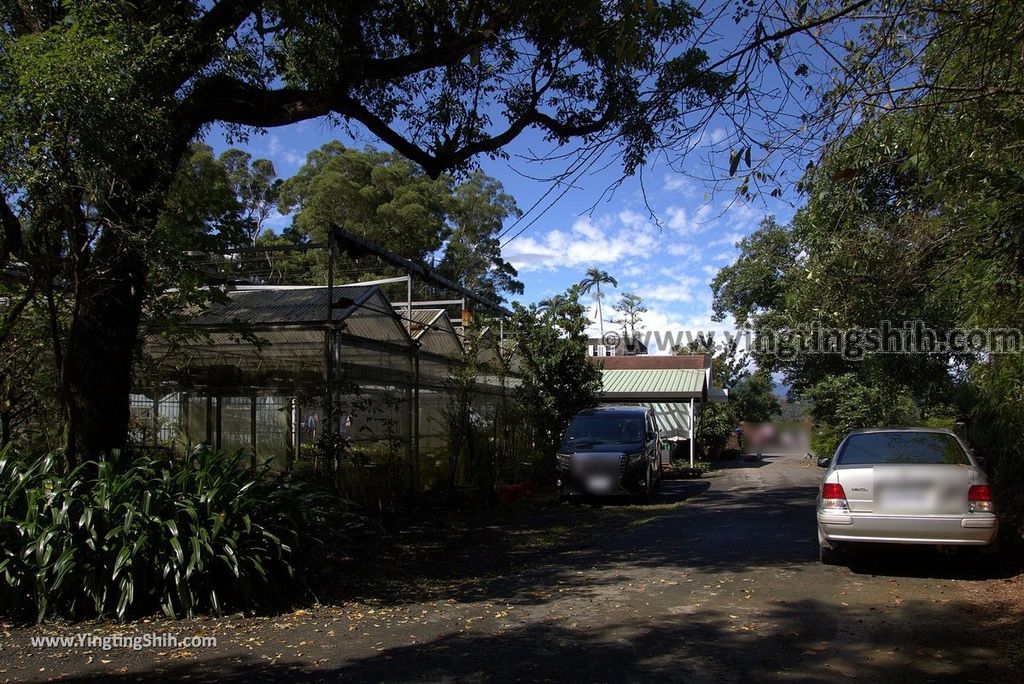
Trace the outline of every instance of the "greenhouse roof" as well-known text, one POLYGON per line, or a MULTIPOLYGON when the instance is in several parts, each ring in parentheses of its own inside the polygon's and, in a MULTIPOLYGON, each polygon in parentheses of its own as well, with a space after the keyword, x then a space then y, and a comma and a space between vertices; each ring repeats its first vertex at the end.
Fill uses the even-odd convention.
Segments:
MULTIPOLYGON (((243 286, 225 292, 228 301, 215 303, 187 324, 196 327, 217 327, 236 324, 245 324, 253 326, 276 325, 321 325, 327 322, 328 287, 323 286, 264 287, 260 286, 243 286)), ((336 322, 342 320, 366 303, 379 288, 374 285, 354 285, 334 286, 334 311, 332 317, 336 322)))

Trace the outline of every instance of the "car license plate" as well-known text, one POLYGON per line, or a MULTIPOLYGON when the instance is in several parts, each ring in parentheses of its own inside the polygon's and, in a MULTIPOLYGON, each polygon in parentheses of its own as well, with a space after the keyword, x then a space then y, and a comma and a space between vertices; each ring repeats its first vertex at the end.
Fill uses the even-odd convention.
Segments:
POLYGON ((929 492, 926 488, 912 487, 888 487, 879 492, 880 503, 883 508, 890 510, 922 509, 928 506, 930 502, 929 492))
POLYGON ((595 492, 605 492, 611 489, 612 485, 612 481, 610 477, 606 476, 590 476, 587 481, 587 486, 590 491, 595 492))

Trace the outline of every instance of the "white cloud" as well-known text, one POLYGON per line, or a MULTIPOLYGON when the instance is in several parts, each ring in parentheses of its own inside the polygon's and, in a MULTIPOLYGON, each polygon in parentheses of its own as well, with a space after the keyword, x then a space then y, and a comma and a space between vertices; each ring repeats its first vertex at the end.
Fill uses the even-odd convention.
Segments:
POLYGON ((605 216, 595 221, 585 216, 577 219, 569 230, 552 230, 538 238, 524 237, 515 240, 503 250, 503 256, 519 270, 524 271, 570 267, 613 264, 623 259, 630 258, 645 260, 656 254, 659 236, 657 229, 640 214, 627 210, 615 217, 605 216))
POLYGON ((745 237, 743 233, 734 231, 726 234, 714 240, 708 242, 706 246, 711 247, 723 245, 727 245, 733 247, 745 237))
POLYGON ((275 134, 271 134, 267 139, 266 152, 267 156, 274 162, 276 168, 280 172, 281 168, 296 168, 302 166, 306 160, 306 156, 293 148, 288 148, 284 147, 279 137, 275 134))
POLYGON ((676 242, 670 242, 666 248, 667 253, 674 256, 682 256, 697 259, 701 257, 702 253, 701 249, 692 243, 676 242))
POLYGON ((710 261, 717 262, 729 262, 733 260, 736 256, 735 252, 728 251, 724 251, 717 254, 712 257, 710 261))
POLYGON ((672 206, 667 209, 667 226, 679 234, 686 236, 698 234, 704 231, 713 225, 712 208, 709 204, 703 204, 692 212, 682 207, 672 206))
POLYGON ((737 200, 722 202, 722 222, 728 224, 732 229, 746 232, 750 232, 756 228, 765 215, 764 211, 755 207, 748 203, 737 200))
POLYGON ((695 298, 694 287, 703 284, 702 280, 694 276, 686 274, 665 275, 661 280, 643 285, 637 289, 637 293, 645 300, 667 302, 693 302, 695 298))
POLYGON ((688 142, 690 150, 694 150, 700 147, 713 147, 725 140, 727 136, 727 131, 723 128, 717 127, 711 130, 703 129, 699 135, 691 136, 688 142))
POLYGON ((663 179, 662 190, 666 192, 676 193, 686 198, 691 198, 696 196, 697 190, 695 183, 689 178, 680 174, 666 174, 663 179))

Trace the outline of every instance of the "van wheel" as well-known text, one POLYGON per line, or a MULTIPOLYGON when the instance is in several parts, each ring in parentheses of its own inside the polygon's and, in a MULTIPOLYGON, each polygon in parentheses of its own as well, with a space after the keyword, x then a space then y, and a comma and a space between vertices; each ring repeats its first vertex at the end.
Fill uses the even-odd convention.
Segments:
POLYGON ((654 494, 655 482, 649 467, 648 469, 645 483, 644 502, 648 504, 652 503, 654 498, 654 494))
POLYGON ((842 565, 842 553, 841 549, 835 546, 826 545, 825 543, 819 542, 819 559, 822 564, 827 565, 842 565))

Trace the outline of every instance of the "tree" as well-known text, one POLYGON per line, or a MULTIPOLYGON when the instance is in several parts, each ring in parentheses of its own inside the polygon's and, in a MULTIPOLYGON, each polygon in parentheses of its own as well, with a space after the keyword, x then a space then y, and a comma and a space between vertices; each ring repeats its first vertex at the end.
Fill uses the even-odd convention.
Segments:
MULTIPOLYGON (((282 213, 294 212, 292 224, 284 233, 293 242, 324 242, 327 238, 327 227, 335 223, 411 260, 429 265, 453 281, 497 300, 506 292, 522 293, 515 269, 501 258, 499 235, 507 218, 520 215, 514 199, 504 192, 502 184, 477 169, 460 182, 449 176, 431 179, 415 165, 395 153, 386 153, 370 148, 355 151, 333 141, 310 153, 297 174, 280 184, 278 196, 282 213)), ((367 276, 384 275, 364 271, 364 266, 344 262, 336 270, 349 270, 367 276)), ((324 263, 308 268, 323 277, 324 263)))
POLYGON ((731 411, 736 420, 742 422, 753 422, 757 423, 770 421, 780 413, 781 407, 774 391, 774 385, 770 373, 760 370, 740 379, 730 390, 728 404, 731 411))
POLYGON ((677 345, 673 350, 674 355, 699 354, 712 354, 711 367, 711 381, 713 386, 728 389, 733 387, 739 382, 750 374, 749 366, 750 362, 749 354, 745 351, 740 352, 739 347, 740 338, 735 336, 726 338, 721 344, 721 348, 715 341, 713 334, 699 333, 697 337, 685 345, 677 345))
POLYGON ((565 294, 556 294, 541 300, 536 304, 537 313, 542 315, 557 310, 561 305, 565 303, 565 294))
POLYGON ((905 388, 893 385, 885 387, 863 385, 854 374, 846 374, 823 380, 806 393, 813 404, 811 414, 818 428, 812 441, 815 451, 822 455, 831 455, 842 439, 849 431, 858 428, 897 425, 914 425, 920 420, 920 413, 913 399, 905 388))
POLYGON ((614 287, 618 286, 617 280, 611 276, 605 271, 591 266, 586 273, 586 277, 579 284, 580 294, 586 294, 594 290, 593 296, 597 304, 597 315, 599 330, 599 336, 603 341, 604 337, 602 303, 604 294, 601 290, 601 285, 604 284, 614 287))
POLYGON ((502 299, 502 293, 523 294, 523 284, 517 279, 517 270, 502 258, 500 236, 507 218, 518 218, 521 214, 513 197, 505 192, 500 182, 477 170, 455 188, 452 204, 449 214, 452 229, 444 248, 444 255, 437 267, 441 274, 462 285, 496 300, 502 299))
POLYGON ((647 312, 647 308, 643 305, 642 297, 629 293, 624 293, 612 308, 619 314, 619 319, 612 319, 613 323, 621 326, 623 333, 623 340, 627 347, 633 348, 637 340, 637 327, 642 328, 642 315, 647 312))
POLYGON ((588 324, 584 308, 579 302, 578 288, 572 288, 552 307, 542 314, 535 305, 528 308, 516 303, 511 324, 523 379, 515 392, 526 416, 526 424, 532 426, 535 444, 541 456, 552 463, 562 433, 575 413, 598 404, 601 387, 601 372, 598 366, 587 361, 587 341, 585 333, 588 324))
POLYGON ((703 50, 699 13, 686 3, 465 2, 416 5, 394 1, 367 4, 239 1, 103 2, 6 3, 0 7, 0 217, 4 237, 0 261, 24 263, 42 298, 52 298, 53 283, 68 283, 70 320, 59 349, 59 395, 66 414, 68 458, 72 463, 125 445, 133 355, 149 290, 151 264, 167 252, 155 229, 174 177, 192 143, 213 125, 226 125, 233 136, 317 118, 363 128, 434 178, 465 167, 478 155, 498 156, 511 141, 531 129, 553 146, 577 142, 581 159, 615 148, 621 155, 624 173, 634 173, 654 151, 683 146, 726 101, 758 103, 747 88, 775 42, 848 14, 850 9, 793 21, 788 14, 741 11, 736 18, 749 20, 749 39, 714 63, 703 50))
POLYGON ((439 249, 451 233, 446 221, 450 197, 449 178, 432 179, 413 163, 396 153, 388 153, 369 148, 354 151, 334 140, 309 153, 306 162, 296 174, 282 183, 279 192, 280 212, 295 212, 289 232, 297 239, 325 243, 329 226, 335 224, 364 237, 411 260, 422 262, 439 249))
POLYGON ((272 160, 264 159, 253 160, 249 153, 235 149, 229 149, 221 154, 219 160, 224 166, 241 207, 241 216, 246 245, 255 245, 259 237, 264 231, 265 223, 276 207, 281 180, 277 176, 272 160))

